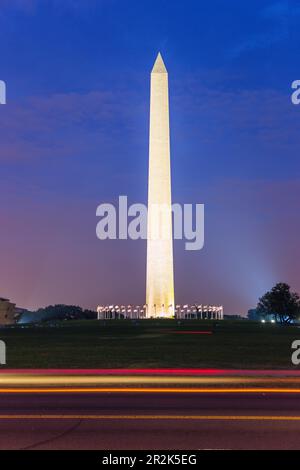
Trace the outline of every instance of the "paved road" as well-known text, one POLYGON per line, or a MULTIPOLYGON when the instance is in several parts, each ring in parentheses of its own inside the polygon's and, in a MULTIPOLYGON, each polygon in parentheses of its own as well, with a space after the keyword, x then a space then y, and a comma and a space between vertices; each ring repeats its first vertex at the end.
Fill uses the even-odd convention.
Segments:
POLYGON ((0 396, 0 449, 165 449, 300 449, 300 394, 294 394, 202 394, 109 394, 52 394, 43 395, 33 394, 4 394, 0 396))

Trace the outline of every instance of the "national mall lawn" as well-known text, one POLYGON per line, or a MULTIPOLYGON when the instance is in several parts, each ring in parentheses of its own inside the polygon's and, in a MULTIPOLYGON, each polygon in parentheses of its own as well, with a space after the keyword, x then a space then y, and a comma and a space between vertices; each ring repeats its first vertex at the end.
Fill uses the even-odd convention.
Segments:
POLYGON ((7 368, 164 368, 176 368, 180 367, 191 368, 246 368, 253 369, 282 368, 287 369, 293 367, 291 363, 291 343, 296 339, 300 339, 300 329, 296 326, 284 326, 268 323, 258 323, 247 321, 200 321, 186 320, 179 323, 175 320, 148 320, 140 321, 125 320, 97 321, 91 320, 77 321, 73 320, 33 326, 4 328, 0 329, 0 339, 6 341, 7 353, 7 368))

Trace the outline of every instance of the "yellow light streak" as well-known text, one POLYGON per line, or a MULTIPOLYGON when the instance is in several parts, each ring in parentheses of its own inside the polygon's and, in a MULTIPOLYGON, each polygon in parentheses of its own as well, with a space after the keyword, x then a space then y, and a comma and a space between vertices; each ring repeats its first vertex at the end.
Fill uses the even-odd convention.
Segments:
POLYGON ((19 393, 65 393, 69 394, 74 393, 207 393, 211 394, 220 393, 241 393, 245 394, 250 393, 287 393, 300 394, 300 388, 237 388, 188 388, 150 387, 136 387, 134 388, 130 387, 126 388, 114 387, 113 388, 107 387, 84 387, 78 388, 68 387, 60 388, 56 387, 46 388, 0 388, 0 394, 14 393, 18 394, 19 393))
POLYGON ((245 384, 265 384, 267 385, 274 384, 278 386, 296 384, 300 385, 300 377, 287 377, 283 378, 261 377, 180 377, 176 376, 166 377, 162 377, 126 376, 58 376, 38 375, 1 374, 0 379, 0 387, 6 386, 10 387, 17 386, 35 386, 39 387, 62 386, 72 386, 76 387, 85 386, 90 387, 95 386, 112 385, 116 384, 120 386, 127 385, 131 385, 180 384, 194 385, 201 384, 238 384, 243 386, 245 384))
POLYGON ((246 415, 172 415, 86 415, 82 414, 66 415, 51 414, 47 415, 37 415, 33 414, 27 415, 22 414, 18 415, 0 415, 0 420, 15 420, 19 419, 26 420, 31 420, 35 419, 40 420, 59 419, 76 420, 80 419, 91 420, 196 420, 203 421, 207 420, 240 421, 242 420, 247 421, 300 421, 300 416, 270 416, 262 415, 264 416, 256 415, 252 416, 246 415))

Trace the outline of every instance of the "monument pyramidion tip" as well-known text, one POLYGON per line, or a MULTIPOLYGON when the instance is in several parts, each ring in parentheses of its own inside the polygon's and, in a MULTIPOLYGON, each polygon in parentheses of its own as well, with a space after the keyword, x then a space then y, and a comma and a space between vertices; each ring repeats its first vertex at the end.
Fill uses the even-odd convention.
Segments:
POLYGON ((160 52, 159 52, 155 61, 152 71, 152 73, 167 73, 167 69, 166 68, 160 52))

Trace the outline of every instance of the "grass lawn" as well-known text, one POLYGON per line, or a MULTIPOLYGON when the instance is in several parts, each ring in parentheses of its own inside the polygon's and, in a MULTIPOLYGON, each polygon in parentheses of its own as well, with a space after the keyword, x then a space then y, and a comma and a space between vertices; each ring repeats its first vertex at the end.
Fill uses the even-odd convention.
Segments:
POLYGON ((300 339, 300 329, 295 326, 283 326, 242 321, 183 321, 179 324, 174 320, 150 320, 134 322, 129 320, 109 321, 91 321, 78 321, 58 322, 52 326, 43 325, 39 326, 6 328, 0 329, 0 339, 5 341, 7 346, 7 365, 0 368, 90 368, 189 367, 251 368, 293 368, 291 361, 291 344, 293 340, 300 339), (191 334, 192 331, 211 331, 213 334, 191 334))

